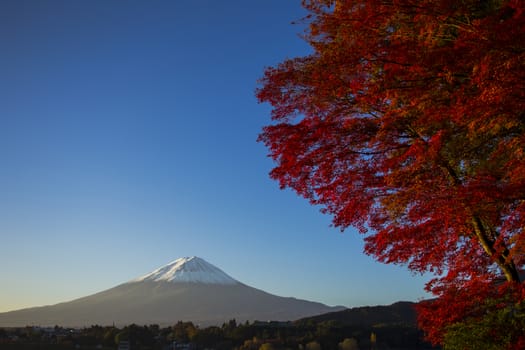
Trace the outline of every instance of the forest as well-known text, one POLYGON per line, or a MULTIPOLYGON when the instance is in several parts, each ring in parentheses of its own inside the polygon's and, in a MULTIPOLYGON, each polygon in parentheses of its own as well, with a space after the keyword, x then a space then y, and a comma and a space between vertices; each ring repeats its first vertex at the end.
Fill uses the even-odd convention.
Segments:
POLYGON ((412 349, 433 349, 429 344, 422 341, 422 332, 412 325, 406 324, 346 325, 341 321, 333 320, 321 321, 307 319, 295 322, 258 322, 237 324, 234 319, 219 326, 201 328, 190 322, 179 322, 170 327, 160 327, 156 325, 140 326, 134 324, 120 328, 113 326, 93 326, 81 329, 64 328, 57 326, 49 328, 32 327, 0 329, 0 348, 10 350, 40 349, 45 350, 92 349, 115 349, 123 342, 129 343, 129 349, 156 350, 181 349, 252 350, 307 349, 311 350, 328 349, 356 350, 371 349, 407 350, 412 349))

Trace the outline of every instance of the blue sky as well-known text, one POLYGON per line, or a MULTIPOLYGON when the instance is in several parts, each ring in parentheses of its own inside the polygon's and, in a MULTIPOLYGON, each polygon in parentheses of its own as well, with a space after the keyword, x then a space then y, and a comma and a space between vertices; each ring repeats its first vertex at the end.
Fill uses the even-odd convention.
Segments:
POLYGON ((290 191, 283 191, 268 176, 272 164, 263 145, 255 142, 262 126, 269 123, 269 106, 258 104, 253 94, 264 68, 288 58, 307 54, 311 49, 299 38, 303 26, 290 24, 304 15, 299 0, 180 1, 176 0, 135 1, 7 0, 0 2, 0 165, 0 312, 30 306, 51 304, 91 294, 135 278, 182 256, 200 256, 246 284, 277 294, 348 306, 386 304, 399 300, 417 300, 422 297, 425 278, 410 273, 405 267, 381 265, 362 253, 362 238, 353 229, 342 232, 330 226, 330 219, 290 191))

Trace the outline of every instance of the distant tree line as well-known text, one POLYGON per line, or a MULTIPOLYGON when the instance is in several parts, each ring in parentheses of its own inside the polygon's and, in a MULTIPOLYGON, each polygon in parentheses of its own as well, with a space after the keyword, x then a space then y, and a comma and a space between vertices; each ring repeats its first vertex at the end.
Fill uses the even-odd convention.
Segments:
POLYGON ((158 325, 141 326, 134 324, 120 328, 112 326, 100 326, 96 325, 82 329, 70 329, 57 326, 53 328, 45 328, 33 327, 0 329, 0 349, 12 350, 38 349, 42 350, 95 349, 107 350, 116 348, 120 342, 129 342, 132 350, 166 350, 183 348, 187 349, 244 350, 275 350, 296 349, 309 350, 332 349, 350 350, 387 349, 391 350, 432 349, 430 345, 422 341, 422 333, 413 326, 398 324, 379 324, 372 326, 347 326, 333 320, 317 322, 311 320, 300 322, 269 322, 237 323, 234 319, 221 325, 202 328, 190 322, 178 322, 172 326, 162 328, 158 325))

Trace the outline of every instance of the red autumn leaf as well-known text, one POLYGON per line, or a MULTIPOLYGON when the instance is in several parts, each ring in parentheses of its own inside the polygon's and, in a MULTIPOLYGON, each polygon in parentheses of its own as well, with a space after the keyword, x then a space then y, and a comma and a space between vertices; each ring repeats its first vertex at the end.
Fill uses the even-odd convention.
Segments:
POLYGON ((288 60, 266 71, 257 91, 258 100, 271 103, 274 123, 265 127, 259 139, 267 146, 276 164, 270 175, 284 187, 289 187, 333 217, 334 224, 342 229, 353 225, 365 234, 365 252, 386 263, 401 263, 418 272, 433 271, 438 277, 426 287, 437 296, 436 302, 421 306, 420 323, 432 342, 441 343, 448 325, 476 314, 480 301, 510 296, 514 303, 523 302, 524 295, 516 291, 525 259, 525 16, 523 1, 454 1, 304 0, 303 5, 309 12, 310 30, 304 35, 314 50, 311 55, 288 60), (495 281, 503 275, 505 280, 504 288, 495 288, 495 281))

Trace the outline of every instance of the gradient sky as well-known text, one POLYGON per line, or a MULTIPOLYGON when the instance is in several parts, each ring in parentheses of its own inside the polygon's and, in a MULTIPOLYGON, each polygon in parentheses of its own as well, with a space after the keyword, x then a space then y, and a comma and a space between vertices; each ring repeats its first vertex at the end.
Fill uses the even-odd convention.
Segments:
POLYGON ((283 296, 293 296, 334 305, 356 306, 382 304, 423 298, 425 277, 411 274, 405 267, 382 265, 362 253, 362 238, 353 229, 342 232, 330 226, 331 219, 288 190, 283 191, 268 176, 272 164, 263 145, 255 142, 262 126, 269 123, 269 106, 258 104, 253 94, 264 69, 287 58, 306 54, 311 50, 299 36, 304 27, 290 23, 304 16, 299 0, 184 0, 119 1, 115 0, 4 0, 0 2, 0 281, 0 312, 25 307, 58 303, 101 291, 144 274, 179 257, 198 255, 246 284, 283 296))

